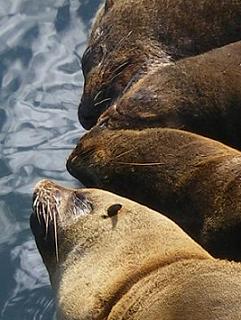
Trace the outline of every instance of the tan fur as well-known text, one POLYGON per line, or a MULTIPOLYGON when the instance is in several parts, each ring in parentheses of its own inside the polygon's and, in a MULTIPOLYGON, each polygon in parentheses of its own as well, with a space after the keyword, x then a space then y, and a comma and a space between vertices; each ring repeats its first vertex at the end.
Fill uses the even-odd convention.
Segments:
POLYGON ((81 189, 77 190, 63 188, 49 181, 44 181, 37 185, 35 192, 40 198, 40 204, 46 201, 51 203, 58 193, 59 201, 59 215, 57 228, 59 243, 59 260, 56 264, 54 252, 49 252, 39 244, 44 240, 39 237, 38 226, 38 219, 34 211, 31 219, 35 221, 35 225, 32 229, 38 246, 49 271, 53 287, 56 291, 57 301, 57 318, 63 320, 93 320, 101 319, 118 320, 122 319, 177 320, 235 320, 241 318, 240 302, 241 298, 241 269, 239 264, 215 260, 188 236, 174 223, 164 216, 145 207, 121 197, 101 190, 81 189), (85 215, 75 216, 73 208, 77 206, 75 202, 76 193, 92 203, 93 210, 85 215), (117 215, 111 218, 107 216, 108 208, 117 203, 123 205, 117 215))
POLYGON ((79 109, 79 118, 81 122, 87 129, 94 125, 100 114, 123 93, 124 89, 139 78, 154 64, 164 64, 185 57, 192 56, 235 41, 241 40, 241 0, 221 0, 216 1, 200 0, 191 1, 187 0, 122 0, 113 2, 106 9, 101 9, 101 13, 94 24, 82 65, 85 77, 84 91, 79 109))
POLYGON ((100 125, 104 123, 111 129, 122 129, 127 128, 134 129, 152 127, 165 127, 181 129, 201 134, 215 139, 241 149, 241 125, 240 121, 241 107, 241 41, 240 41, 195 57, 184 59, 174 64, 155 68, 144 76, 138 81, 122 96, 116 101, 115 105, 111 107, 104 113, 99 121, 100 125))
POLYGON ((154 128, 140 131, 132 130, 110 130, 102 128, 95 128, 81 138, 79 143, 68 159, 67 168, 71 174, 77 178, 88 187, 93 186, 106 189, 149 206, 156 210, 165 213, 214 255, 231 259, 241 260, 241 153, 218 142, 198 135, 179 130, 154 128))

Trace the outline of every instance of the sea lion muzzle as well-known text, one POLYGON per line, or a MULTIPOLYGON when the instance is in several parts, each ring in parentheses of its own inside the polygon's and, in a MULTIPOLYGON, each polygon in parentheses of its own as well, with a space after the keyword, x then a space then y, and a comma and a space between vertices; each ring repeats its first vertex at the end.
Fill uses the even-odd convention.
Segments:
POLYGON ((49 255, 55 255, 58 262, 58 236, 63 228, 72 223, 81 216, 88 214, 92 211, 92 205, 84 196, 81 192, 81 189, 77 190, 72 190, 59 186, 54 183, 47 180, 44 180, 36 185, 33 195, 33 211, 30 218, 30 225, 36 240, 37 245, 40 251, 48 251, 49 255), (69 210, 65 210, 67 206, 69 210))

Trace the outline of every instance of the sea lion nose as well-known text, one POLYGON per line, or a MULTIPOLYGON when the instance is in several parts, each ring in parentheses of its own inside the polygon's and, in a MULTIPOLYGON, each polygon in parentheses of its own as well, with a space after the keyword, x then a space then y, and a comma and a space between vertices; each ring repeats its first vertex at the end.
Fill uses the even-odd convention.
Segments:
POLYGON ((93 112, 93 108, 90 101, 85 99, 82 99, 79 105, 78 110, 78 118, 80 123, 83 127, 84 129, 88 130, 92 128, 96 123, 97 120, 95 112, 93 112))
POLYGON ((34 188, 34 192, 32 193, 38 193, 39 190, 40 192, 40 190, 45 188, 47 186, 51 186, 56 185, 53 182, 47 179, 42 179, 44 180, 41 180, 36 184, 34 188))
POLYGON ((42 201, 48 199, 49 199, 53 196, 55 200, 56 204, 59 204, 61 199, 61 196, 62 192, 65 188, 59 186, 55 183, 49 180, 45 179, 46 180, 42 180, 35 185, 33 192, 33 199, 32 197, 33 204, 33 208, 35 208, 38 201, 42 201))
POLYGON ((66 168, 69 173, 73 176, 74 174, 75 169, 74 171, 74 169, 76 166, 75 160, 77 159, 77 156, 72 156, 72 153, 67 160, 66 164, 66 168))

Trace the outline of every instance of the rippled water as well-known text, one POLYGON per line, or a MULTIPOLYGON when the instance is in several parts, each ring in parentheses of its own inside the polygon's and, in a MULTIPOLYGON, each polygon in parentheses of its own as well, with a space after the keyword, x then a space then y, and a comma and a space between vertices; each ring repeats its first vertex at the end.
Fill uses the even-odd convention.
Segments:
POLYGON ((31 196, 33 185, 39 180, 46 177, 56 180, 64 184, 72 184, 76 183, 67 173, 65 167, 65 159, 83 130, 77 120, 77 108, 83 83, 80 62, 80 57, 84 49, 90 21, 98 6, 100 0, 0 0, 0 263, 0 320, 26 320, 41 319, 45 320, 54 318, 54 302, 47 274, 36 248, 29 226, 29 216, 31 212, 31 196))

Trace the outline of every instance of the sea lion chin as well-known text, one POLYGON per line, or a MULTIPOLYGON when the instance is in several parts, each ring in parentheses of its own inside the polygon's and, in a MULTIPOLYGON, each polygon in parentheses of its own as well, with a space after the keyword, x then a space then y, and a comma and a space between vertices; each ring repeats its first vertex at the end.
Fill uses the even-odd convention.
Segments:
POLYGON ((212 320, 239 319, 241 315, 240 311, 241 289, 241 269, 239 264, 215 260, 203 249, 190 238, 173 222, 159 213, 126 199, 102 190, 92 189, 67 189, 45 180, 36 185, 31 220, 31 226, 39 249, 49 273, 52 285, 56 293, 57 309, 57 320, 118 320, 123 319, 142 320, 147 319, 156 320, 163 316, 166 320, 212 320), (41 245, 50 234, 53 224, 57 243, 58 257, 54 248, 41 245))
POLYGON ((85 79, 84 89, 78 111, 79 119, 84 128, 89 129, 96 124, 97 120, 102 113, 120 97, 125 90, 148 72, 153 65, 162 65, 188 57, 193 56, 241 39, 241 4, 240 0, 234 1, 212 1, 206 0, 189 2, 176 0, 168 1, 150 0, 146 1, 138 0, 131 1, 127 0, 106 2, 98 13, 88 42, 88 46, 82 58, 82 68, 85 79))

